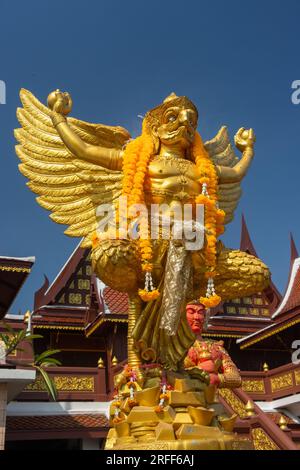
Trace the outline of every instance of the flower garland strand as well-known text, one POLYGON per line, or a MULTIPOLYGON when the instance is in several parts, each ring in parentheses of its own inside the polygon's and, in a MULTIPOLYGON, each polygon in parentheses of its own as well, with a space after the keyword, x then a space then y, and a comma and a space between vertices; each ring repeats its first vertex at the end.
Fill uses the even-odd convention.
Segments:
POLYGON ((166 407, 166 401, 170 400, 169 399, 169 395, 168 391, 170 388, 167 384, 167 383, 166 379, 163 379, 161 383, 161 389, 160 400, 158 405, 155 409, 155 412, 160 413, 162 413, 164 410, 165 405, 166 407))
POLYGON ((208 280, 207 284, 206 297, 200 297, 200 302, 208 308, 216 307, 221 302, 221 297, 216 294, 214 282, 216 263, 217 247, 216 249, 218 235, 224 232, 223 223, 224 225, 225 212, 218 208, 217 197, 217 176, 215 167, 204 147, 202 140, 198 132, 196 132, 192 152, 197 167, 201 175, 199 182, 202 188, 201 194, 197 196, 195 202, 204 205, 205 215, 206 245, 204 249, 206 265, 207 269, 206 276, 208 280))
MULTIPOLYGON (((128 144, 125 150, 123 160, 123 170, 124 174, 123 183, 123 194, 128 196, 129 206, 145 203, 144 194, 144 187, 150 159, 154 152, 154 147, 151 135, 148 133, 145 121, 143 123, 142 135, 128 144)), ((148 216, 142 215, 139 222, 140 233, 138 244, 142 266, 142 270, 145 274, 145 285, 144 289, 139 289, 139 294, 143 301, 148 301, 157 299, 161 293, 154 286, 152 276, 152 272, 153 266, 152 262, 153 254, 152 245, 149 234, 148 220, 148 216)))
POLYGON ((128 403, 131 408, 138 405, 138 403, 135 397, 135 392, 137 387, 137 383, 136 379, 137 379, 135 372, 129 367, 128 366, 128 371, 129 381, 127 382, 127 386, 129 389, 130 396, 129 397, 128 403))
POLYGON ((112 404, 115 408, 113 422, 113 424, 117 424, 123 421, 124 419, 121 415, 121 409, 120 411, 121 403, 120 397, 118 393, 118 391, 114 398, 115 401, 112 404))

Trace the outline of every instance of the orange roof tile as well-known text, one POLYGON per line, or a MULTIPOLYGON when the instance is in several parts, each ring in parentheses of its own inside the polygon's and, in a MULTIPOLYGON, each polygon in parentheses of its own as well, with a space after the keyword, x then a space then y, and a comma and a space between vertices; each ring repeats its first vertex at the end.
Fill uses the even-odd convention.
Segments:
POLYGON ((128 296, 126 293, 120 292, 114 290, 109 287, 106 287, 103 292, 104 299, 110 311, 110 313, 115 314, 127 314, 128 312, 128 296))
POLYGON ((108 427, 108 421, 105 415, 101 414, 84 414, 72 415, 52 415, 30 416, 7 416, 6 422, 8 431, 19 431, 52 430, 66 430, 79 429, 83 430, 87 428, 99 428, 108 427))

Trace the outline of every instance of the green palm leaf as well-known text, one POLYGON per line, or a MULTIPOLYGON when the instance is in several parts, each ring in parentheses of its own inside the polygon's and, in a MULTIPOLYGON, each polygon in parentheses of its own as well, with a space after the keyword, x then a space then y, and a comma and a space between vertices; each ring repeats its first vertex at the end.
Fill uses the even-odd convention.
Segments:
POLYGON ((42 368, 38 366, 34 366, 41 375, 44 381, 46 388, 48 392, 51 396, 54 401, 56 401, 57 396, 57 392, 56 387, 54 382, 49 376, 47 372, 42 368))
POLYGON ((35 358, 35 364, 39 364, 46 358, 55 354, 59 353, 61 351, 59 350, 49 350, 45 351, 39 355, 38 354, 35 358))

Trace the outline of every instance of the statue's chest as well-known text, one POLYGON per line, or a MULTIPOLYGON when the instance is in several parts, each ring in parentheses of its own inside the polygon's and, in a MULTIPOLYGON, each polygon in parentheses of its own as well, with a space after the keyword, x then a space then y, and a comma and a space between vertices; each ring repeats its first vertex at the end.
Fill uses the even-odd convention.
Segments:
POLYGON ((149 167, 149 174, 150 178, 159 179, 171 178, 176 176, 180 177, 183 176, 190 180, 195 181, 200 177, 200 173, 198 176, 198 171, 196 166, 194 163, 184 159, 178 158, 155 158, 150 162, 149 167))

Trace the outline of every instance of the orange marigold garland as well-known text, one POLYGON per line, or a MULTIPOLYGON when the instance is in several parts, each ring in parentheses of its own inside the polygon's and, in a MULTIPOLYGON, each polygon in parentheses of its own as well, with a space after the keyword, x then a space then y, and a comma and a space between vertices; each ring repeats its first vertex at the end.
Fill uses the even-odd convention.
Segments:
MULTIPOLYGON (((142 135, 128 144, 125 150, 123 160, 123 195, 128 195, 128 205, 131 206, 135 204, 144 204, 144 186, 150 159, 154 152, 154 146, 151 136, 148 132, 144 121, 143 126, 142 135)), ((145 288, 139 290, 139 294, 143 301, 147 301, 154 300, 158 298, 160 294, 158 290, 154 287, 152 277, 152 268, 153 270, 152 260, 153 256, 152 245, 149 234, 148 221, 148 215, 141 215, 139 226, 140 234, 138 243, 141 259, 143 272, 145 272, 145 288)))
POLYGON ((157 413, 162 413, 164 410, 165 405, 166 407, 166 402, 168 401, 170 397, 169 395, 170 385, 169 387, 167 383, 165 378, 161 383, 161 389, 160 400, 158 405, 155 409, 156 414, 157 413))
POLYGON ((112 404, 115 408, 113 422, 115 424, 117 424, 121 422, 126 418, 122 417, 120 408, 121 406, 121 400, 119 394, 116 394, 114 398, 114 402, 112 404))
POLYGON ((202 188, 202 193, 194 200, 198 204, 203 204, 205 209, 205 227, 206 233, 205 258, 207 269, 206 276, 208 280, 206 293, 206 297, 200 297, 200 302, 208 308, 216 307, 221 302, 221 297, 216 294, 214 283, 217 249, 217 237, 224 231, 223 226, 225 213, 218 208, 217 195, 217 176, 215 167, 206 151, 199 133, 196 132, 192 152, 197 167, 201 175, 199 182, 202 188))
POLYGON ((130 394, 128 403, 130 407, 133 407, 138 405, 138 403, 135 397, 135 391, 137 387, 137 378, 136 374, 133 369, 129 366, 127 366, 127 370, 125 366, 125 368, 126 374, 129 379, 127 383, 127 387, 129 388, 129 392, 130 394))

